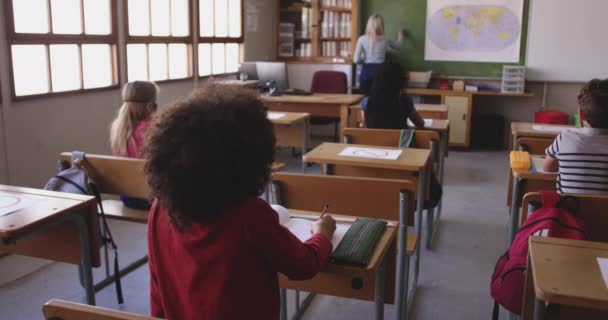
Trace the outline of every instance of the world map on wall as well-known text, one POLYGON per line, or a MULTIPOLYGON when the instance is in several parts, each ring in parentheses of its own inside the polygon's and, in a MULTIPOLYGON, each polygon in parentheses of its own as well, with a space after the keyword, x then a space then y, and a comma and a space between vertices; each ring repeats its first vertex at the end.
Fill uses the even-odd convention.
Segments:
POLYGON ((427 21, 427 39, 433 42, 438 48, 448 51, 474 51, 481 52, 502 50, 510 46, 516 41, 520 41, 521 24, 517 14, 507 7, 483 5, 456 5, 442 8, 429 15, 427 21))

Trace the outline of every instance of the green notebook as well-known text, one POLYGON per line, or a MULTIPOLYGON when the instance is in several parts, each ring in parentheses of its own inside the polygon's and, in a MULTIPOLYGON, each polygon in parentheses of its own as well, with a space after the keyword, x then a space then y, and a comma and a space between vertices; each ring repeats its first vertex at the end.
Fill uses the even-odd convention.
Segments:
POLYGON ((357 266, 365 266, 367 265, 375 247, 376 243, 382 234, 387 224, 387 221, 372 219, 360 219, 355 221, 346 233, 331 256, 331 261, 337 263, 342 263, 357 266))

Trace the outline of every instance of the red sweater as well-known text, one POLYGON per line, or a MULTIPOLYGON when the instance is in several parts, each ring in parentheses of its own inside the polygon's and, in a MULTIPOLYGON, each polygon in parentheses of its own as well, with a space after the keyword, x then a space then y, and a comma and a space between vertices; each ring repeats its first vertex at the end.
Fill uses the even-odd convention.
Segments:
POLYGON ((303 243, 280 224, 276 213, 264 200, 252 198, 239 208, 228 210, 211 225, 194 224, 187 232, 181 233, 171 225, 166 210, 158 207, 156 200, 152 207, 148 223, 148 244, 151 285, 151 311, 153 316, 179 320, 198 319, 279 319, 279 289, 277 273, 281 273, 292 279, 309 279, 327 264, 332 248, 331 242, 322 235, 316 234, 303 243))

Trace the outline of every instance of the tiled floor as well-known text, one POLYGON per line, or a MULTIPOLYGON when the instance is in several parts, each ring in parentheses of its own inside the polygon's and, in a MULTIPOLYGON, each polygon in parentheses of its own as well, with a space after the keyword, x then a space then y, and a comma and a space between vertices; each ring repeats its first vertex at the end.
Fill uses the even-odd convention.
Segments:
MULTIPOLYGON (((490 277, 495 261, 506 247, 506 227, 508 218, 506 206, 507 151, 494 152, 451 152, 446 164, 446 186, 444 196, 444 210, 441 220, 439 232, 435 240, 435 249, 431 251, 423 249, 419 284, 411 319, 489 319, 491 312, 492 302, 489 296, 490 277)), ((9 256, 0 259, 0 319, 42 319, 40 308, 46 301, 53 298, 84 302, 84 293, 79 284, 76 266, 21 257, 9 256)), ((145 266, 123 278, 125 304, 121 306, 117 304, 113 285, 96 294, 98 305, 133 312, 147 314, 149 310, 148 296, 149 292, 148 271, 145 266)), ((373 319, 373 303, 318 295, 314 300, 304 319, 373 319)), ((119 245, 120 261, 124 265, 146 253, 145 226, 120 222, 112 222, 111 227, 119 245)), ((279 160, 289 162, 289 171, 300 171, 299 160, 291 158, 289 149, 279 152, 279 160)), ((386 319, 394 318, 394 306, 386 306, 386 319)), ((103 277, 103 269, 95 270, 95 279, 103 277)), ((312 173, 320 171, 316 165, 307 170, 312 173)))

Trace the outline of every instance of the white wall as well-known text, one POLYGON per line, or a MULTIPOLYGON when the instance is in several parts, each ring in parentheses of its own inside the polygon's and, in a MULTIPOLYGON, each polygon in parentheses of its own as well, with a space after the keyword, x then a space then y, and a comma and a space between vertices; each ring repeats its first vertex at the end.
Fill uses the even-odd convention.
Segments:
MULTIPOLYGON (((0 2, 0 83, 2 91, 2 100, 0 116, 0 183, 32 187, 41 187, 56 171, 56 156, 63 151, 80 150, 93 153, 109 154, 109 125, 121 103, 120 90, 116 89, 79 94, 29 99, 17 102, 11 100, 10 76, 7 72, 9 66, 4 17, 0 2), (3 145, 3 134, 6 134, 6 150, 3 145)), ((259 22, 259 32, 245 32, 245 51, 255 59, 262 59, 274 52, 271 38, 274 20, 267 18, 274 15, 274 11, 269 14, 267 7, 273 6, 274 0, 245 0, 245 4, 255 2, 263 6, 259 22)), ((190 93, 195 85, 193 80, 186 80, 160 84, 161 91, 159 103, 161 106, 190 93)))

